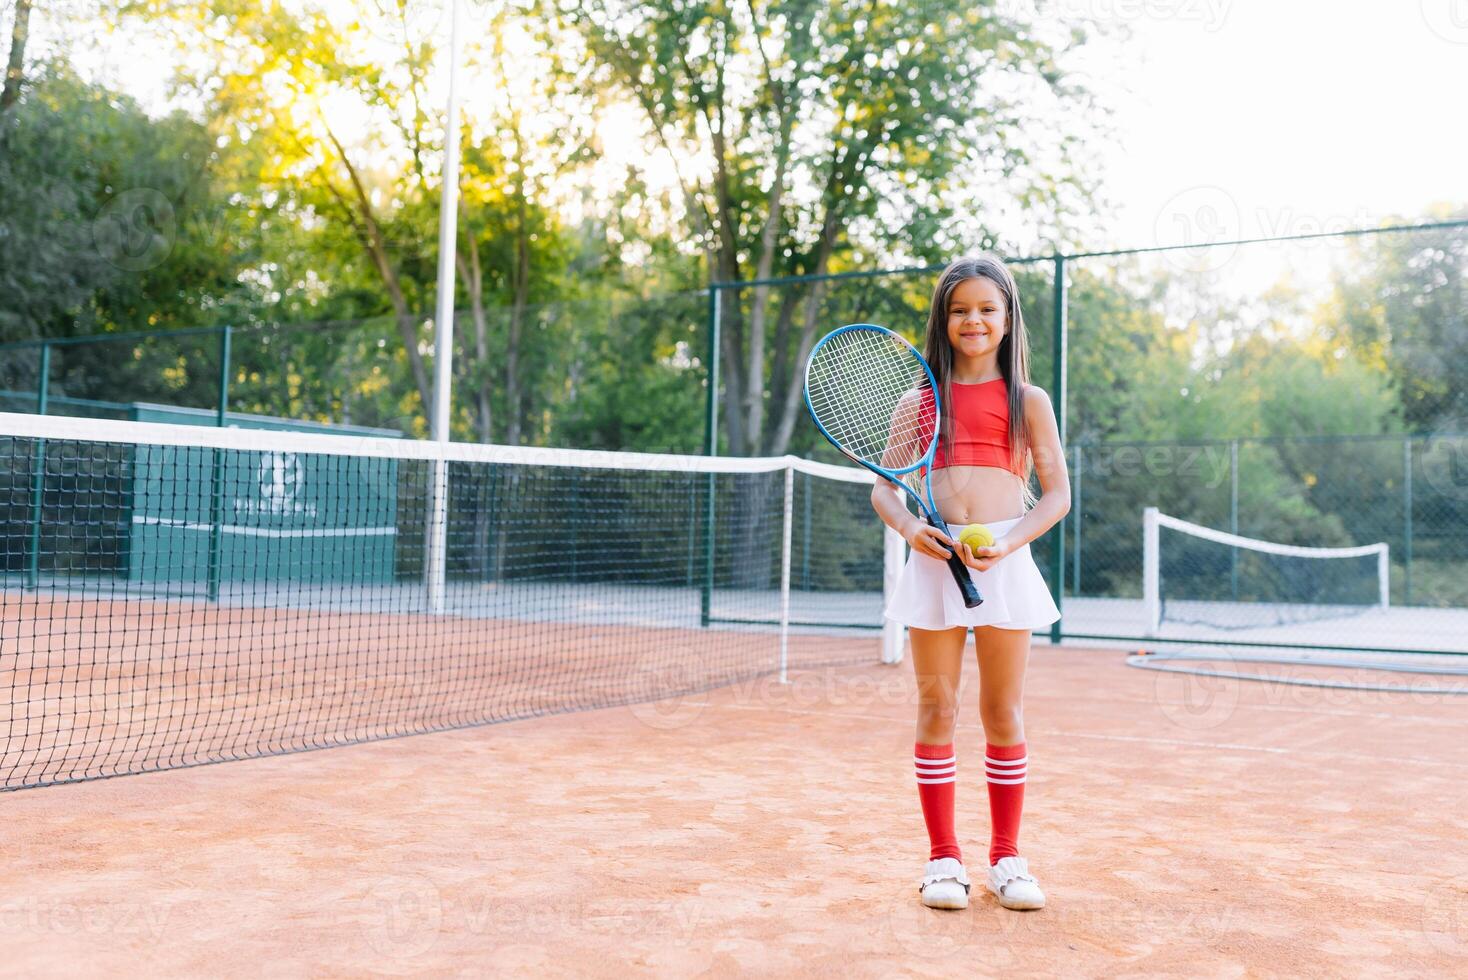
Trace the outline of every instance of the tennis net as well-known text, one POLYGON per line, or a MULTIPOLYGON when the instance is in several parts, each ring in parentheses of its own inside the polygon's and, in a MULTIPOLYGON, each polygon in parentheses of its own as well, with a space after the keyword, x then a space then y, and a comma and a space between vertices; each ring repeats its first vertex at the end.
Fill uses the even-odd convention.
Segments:
POLYGON ((1159 636, 1168 623, 1199 625, 1225 631, 1349 619, 1369 613, 1384 614, 1389 610, 1389 547, 1384 543, 1336 547, 1301 546, 1244 537, 1178 519, 1148 507, 1144 515, 1143 583, 1149 636, 1159 636))
POLYGON ((870 515, 868 473, 793 458, 737 459, 431 443, 348 436, 0 414, 0 788, 10 789, 245 758, 688 694, 787 669, 895 659, 899 634, 881 624, 883 581, 902 551, 870 515))

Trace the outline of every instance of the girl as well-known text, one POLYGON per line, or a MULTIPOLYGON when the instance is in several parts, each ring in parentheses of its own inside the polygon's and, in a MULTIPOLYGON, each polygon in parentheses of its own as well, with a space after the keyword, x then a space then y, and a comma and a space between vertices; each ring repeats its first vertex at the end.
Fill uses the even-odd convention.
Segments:
POLYGON ((915 763, 920 802, 930 841, 930 858, 919 889, 925 906, 960 910, 968 905, 969 882, 954 831, 956 761, 954 738, 961 667, 968 630, 973 629, 980 677, 980 714, 986 740, 985 764, 991 817, 988 883, 1003 907, 1015 909, 1043 908, 1045 897, 1017 849, 1027 763, 1021 699, 1031 630, 1052 624, 1060 615, 1030 554, 1029 543, 1061 520, 1070 508, 1068 478, 1053 409, 1045 392, 1028 383, 1028 342, 1015 280, 1001 260, 987 255, 956 260, 944 271, 934 291, 926 330, 925 355, 937 380, 943 412, 931 483, 938 512, 954 531, 974 521, 987 524, 996 538, 991 546, 974 549, 939 532, 908 511, 898 488, 879 480, 871 499, 880 518, 908 541, 912 553, 884 615, 908 627, 919 692, 915 763), (967 610, 945 562, 951 548, 959 551, 985 601, 967 610), (1037 502, 1027 484, 1031 461, 1043 493, 1037 502))

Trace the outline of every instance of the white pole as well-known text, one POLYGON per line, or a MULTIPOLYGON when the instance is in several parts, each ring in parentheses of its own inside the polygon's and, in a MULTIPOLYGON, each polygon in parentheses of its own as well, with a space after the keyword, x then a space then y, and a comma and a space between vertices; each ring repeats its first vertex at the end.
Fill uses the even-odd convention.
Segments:
POLYGON ((1145 612, 1145 635, 1149 637, 1157 637, 1160 626, 1159 510, 1155 507, 1149 507, 1144 509, 1144 554, 1143 585, 1145 612))
MULTIPOLYGON (((445 146, 440 197, 439 245, 435 323, 435 374, 430 438, 443 445, 449 442, 452 383, 452 363, 457 215, 460 147, 457 93, 460 53, 460 0, 448 0, 452 11, 450 33, 448 100, 445 122, 445 146)), ((442 613, 445 604, 448 485, 447 462, 441 457, 433 462, 426 561, 429 612, 442 613)))
POLYGON ((1379 599, 1380 608, 1384 611, 1390 608, 1390 572, 1389 545, 1384 543, 1378 555, 1379 599))
MULTIPOLYGON (((895 592, 904 568, 904 556, 905 541, 896 531, 884 525, 884 556, 883 601, 888 603, 895 592)), ((881 662, 885 664, 900 664, 903 658, 904 625, 888 618, 883 625, 881 662)))
POLYGON ((780 612, 780 684, 787 683, 788 646, 790 611, 790 593, 793 509, 794 467, 787 465, 784 476, 783 526, 781 559, 780 612))

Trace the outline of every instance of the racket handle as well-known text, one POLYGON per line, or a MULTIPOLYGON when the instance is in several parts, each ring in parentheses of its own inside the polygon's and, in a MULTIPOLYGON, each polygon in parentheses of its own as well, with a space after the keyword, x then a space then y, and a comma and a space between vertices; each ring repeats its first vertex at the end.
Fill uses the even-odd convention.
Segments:
MULTIPOLYGON (((966 608, 973 608, 982 604, 983 599, 972 579, 969 568, 954 548, 946 562, 958 586, 966 608)), ((939 518, 929 515, 928 520, 930 525, 951 538, 951 534, 945 522, 939 518)))

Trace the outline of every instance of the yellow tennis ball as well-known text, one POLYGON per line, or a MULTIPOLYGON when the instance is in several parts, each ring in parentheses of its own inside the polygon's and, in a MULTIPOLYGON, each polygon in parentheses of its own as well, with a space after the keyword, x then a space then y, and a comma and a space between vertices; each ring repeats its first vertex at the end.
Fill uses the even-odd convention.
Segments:
POLYGON ((963 528, 959 536, 960 541, 975 550, 979 548, 993 546, 995 539, 993 533, 984 524, 974 523, 963 528))

